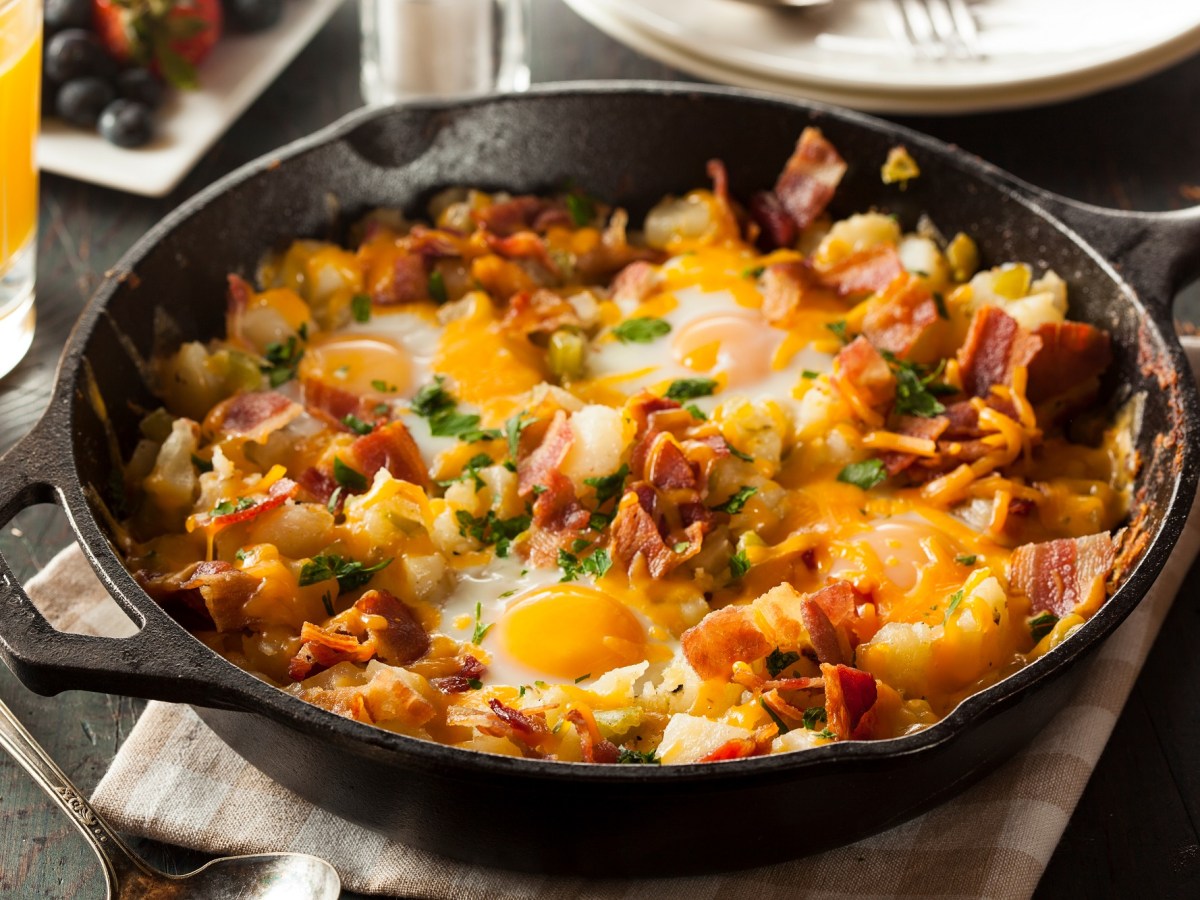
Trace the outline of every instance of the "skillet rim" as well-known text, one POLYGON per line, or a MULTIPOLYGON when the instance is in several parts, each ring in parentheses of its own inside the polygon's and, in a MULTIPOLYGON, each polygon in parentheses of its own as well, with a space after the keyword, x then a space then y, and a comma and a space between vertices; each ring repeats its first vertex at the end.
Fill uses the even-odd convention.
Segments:
MULTIPOLYGON (((451 769, 463 776, 501 775, 553 781, 662 784, 760 780, 792 776, 809 767, 889 762, 923 753, 954 740, 1030 692, 1064 674, 1133 612, 1154 584, 1181 535, 1196 491, 1200 450, 1195 439, 1200 422, 1200 398, 1190 377, 1183 379, 1178 455, 1179 467, 1161 523, 1129 574, 1098 611, 1061 645, 1006 678, 964 699, 945 718, 917 733, 882 740, 837 742, 804 751, 724 761, 720 765, 620 766, 515 758, 426 741, 359 723, 307 703, 259 679, 207 648, 214 681, 248 702, 234 705, 237 712, 263 715, 289 727, 311 730, 357 750, 388 754, 412 765, 451 769)), ((972 153, 901 125, 824 103, 792 99, 747 89, 679 82, 597 80, 540 84, 521 94, 491 94, 448 100, 430 100, 353 111, 326 127, 238 167, 178 205, 135 242, 104 277, 70 334, 58 369, 47 418, 59 410, 69 428, 74 422, 74 406, 69 400, 87 360, 84 350, 113 295, 161 240, 218 197, 255 176, 275 170, 290 159, 345 138, 363 126, 405 108, 449 113, 529 98, 633 95, 647 97, 705 97, 802 110, 896 138, 933 153, 968 176, 1000 191, 1041 222, 1059 232, 1095 263, 1121 296, 1151 322, 1150 339, 1163 350, 1174 374, 1190 372, 1181 344, 1170 327, 1170 309, 1142 296, 1089 241, 1044 205, 1057 196, 1021 180, 972 153)), ((133 581, 85 498, 80 506, 86 530, 100 536, 99 542, 81 538, 90 561, 114 589, 125 583, 154 603, 133 581)), ((71 489, 84 493, 73 446, 64 452, 71 466, 71 489)), ((203 646, 193 635, 164 613, 178 635, 203 646)), ((141 631, 152 626, 144 615, 141 631)))

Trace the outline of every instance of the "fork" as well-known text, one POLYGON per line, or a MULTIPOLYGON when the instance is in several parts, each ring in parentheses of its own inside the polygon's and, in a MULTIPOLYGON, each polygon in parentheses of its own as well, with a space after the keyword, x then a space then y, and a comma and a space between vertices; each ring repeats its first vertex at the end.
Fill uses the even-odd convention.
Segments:
POLYGON ((890 25, 893 31, 908 44, 917 58, 941 61, 949 59, 978 60, 984 58, 977 48, 978 28, 965 0, 890 0, 890 25))

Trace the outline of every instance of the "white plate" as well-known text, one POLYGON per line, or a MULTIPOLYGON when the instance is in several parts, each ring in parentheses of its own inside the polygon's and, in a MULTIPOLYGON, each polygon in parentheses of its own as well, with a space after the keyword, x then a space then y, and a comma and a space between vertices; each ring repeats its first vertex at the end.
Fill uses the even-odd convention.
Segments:
POLYGON ((164 106, 156 113, 157 135, 151 143, 136 149, 117 148, 92 131, 74 128, 47 116, 43 120, 37 159, 42 170, 145 196, 162 196, 174 188, 207 150, 298 53, 345 0, 287 0, 281 21, 274 27, 256 34, 225 34, 199 71, 201 87, 193 91, 171 91, 164 106))
POLYGON ((578 13, 611 36, 660 61, 708 79, 791 94, 877 112, 941 113, 1009 108, 1066 99, 1142 77, 1186 57, 1200 48, 1200 4, 1175 0, 1141 0, 1137 21, 1127 21, 1130 3, 1121 0, 1069 0, 994 0, 970 5, 980 24, 979 48, 987 54, 981 60, 918 60, 887 28, 892 0, 836 0, 828 6, 785 14, 723 0, 566 0, 578 13), (1123 16, 1096 16, 1120 7, 1123 16), (1035 4, 1045 15, 1032 15, 1035 4))

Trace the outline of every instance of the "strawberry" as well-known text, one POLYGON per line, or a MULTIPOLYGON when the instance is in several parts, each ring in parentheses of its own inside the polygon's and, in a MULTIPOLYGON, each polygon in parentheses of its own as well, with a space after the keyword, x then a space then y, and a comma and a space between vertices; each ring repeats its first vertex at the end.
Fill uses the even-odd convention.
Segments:
POLYGON ((120 62, 149 66, 170 83, 183 88, 193 88, 197 85, 195 67, 207 57, 220 36, 222 28, 222 9, 220 0, 92 0, 93 29, 110 55, 120 62))

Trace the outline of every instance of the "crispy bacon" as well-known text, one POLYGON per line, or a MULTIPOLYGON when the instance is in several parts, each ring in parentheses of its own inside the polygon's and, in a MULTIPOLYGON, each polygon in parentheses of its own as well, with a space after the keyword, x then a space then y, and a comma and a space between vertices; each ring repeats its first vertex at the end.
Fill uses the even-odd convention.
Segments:
POLYGON ((1108 332, 1080 322, 1064 322, 1043 324, 1034 335, 1041 340, 1041 348, 1028 364, 1028 381, 1027 396, 1033 403, 1039 403, 1095 380, 1106 370, 1112 361, 1111 340, 1108 332))
POLYGON ((857 394, 869 407, 877 412, 883 412, 891 405, 895 397, 896 379, 885 360, 866 338, 860 336, 839 352, 835 360, 836 366, 832 382, 845 392, 857 394))
POLYGON ((757 752, 758 744, 753 738, 735 738, 728 741, 698 760, 700 763, 722 761, 743 758, 751 756, 757 752))
POLYGON ((554 201, 530 195, 521 195, 492 205, 484 209, 472 212, 472 216, 478 225, 495 235, 503 237, 534 228, 536 224, 546 224, 559 219, 556 215, 553 220, 545 216, 556 207, 554 201))
POLYGON ((611 529, 611 553, 613 561, 629 569, 638 557, 643 558, 652 577, 661 579, 700 551, 704 535, 707 530, 705 523, 697 521, 686 527, 684 535, 686 540, 673 543, 687 544, 678 553, 666 543, 653 514, 656 496, 652 485, 644 484, 627 491, 619 505, 611 529))
POLYGON ((697 473, 679 445, 669 433, 659 432, 649 450, 645 468, 646 480, 658 488, 666 490, 677 489, 697 489, 697 473))
POLYGON ((832 665, 822 663, 821 668, 825 683, 827 727, 839 739, 869 739, 872 721, 868 714, 877 700, 877 686, 874 677, 868 673, 842 664, 832 665))
POLYGON ((835 264, 819 269, 817 273, 821 284, 836 291, 842 297, 879 292, 886 288, 892 281, 905 273, 898 255, 892 244, 883 244, 852 253, 835 264))
POLYGON ((302 643, 296 655, 289 661, 288 674, 293 681, 301 681, 320 671, 344 661, 366 662, 374 655, 376 648, 373 642, 362 643, 355 635, 327 631, 309 622, 304 622, 300 637, 302 643))
POLYGON ((842 663, 843 655, 837 633, 822 606, 811 597, 805 597, 800 606, 800 619, 808 634, 809 640, 820 663, 842 663))
POLYGON ((612 299, 618 303, 629 304, 639 304, 656 291, 662 279, 657 267, 649 262, 642 260, 629 263, 618 272, 611 284, 612 299))
POLYGON ((792 246, 796 241, 798 230, 795 222, 790 216, 777 195, 771 192, 759 191, 752 195, 749 202, 749 211, 751 219, 761 228, 757 243, 760 249, 767 251, 779 248, 792 246))
MULTIPOLYGON (((299 475, 298 481, 302 489, 310 496, 313 501, 325 504, 329 501, 338 485, 331 474, 314 467, 309 467, 299 475)), ((341 500, 339 496, 339 505, 341 500)))
POLYGON ((529 259, 537 262, 553 275, 558 276, 560 272, 558 265, 551 256, 543 238, 530 231, 521 231, 504 237, 491 234, 486 235, 487 246, 497 254, 508 259, 529 259))
POLYGON ((236 568, 228 562, 214 560, 197 562, 176 573, 163 575, 142 571, 135 573, 135 578, 151 597, 166 608, 174 604, 207 618, 219 632, 238 631, 248 623, 243 606, 259 589, 263 579, 236 568))
POLYGON ((425 301, 429 299, 428 286, 429 277, 424 258, 416 254, 399 253, 394 256, 391 272, 375 283, 371 298, 373 303, 383 306, 395 305, 425 301))
POLYGON ((238 436, 261 444, 272 433, 286 426, 303 412, 300 406, 281 394, 273 391, 254 391, 239 394, 217 405, 206 417, 205 428, 228 435, 238 436))
POLYGON ((885 289, 879 303, 866 314, 863 320, 863 334, 876 347, 902 357, 906 357, 925 333, 940 318, 932 293, 921 279, 913 275, 901 274, 890 282, 885 289))
POLYGON ((535 487, 539 485, 545 486, 550 472, 558 472, 574 440, 574 434, 565 411, 558 410, 538 447, 524 459, 518 463, 518 492, 521 497, 526 498, 533 494, 535 487))
POLYGON ((970 395, 987 398, 993 385, 1011 385, 1014 368, 1028 365, 1042 346, 1041 338, 1031 335, 1019 326, 1015 320, 997 307, 983 306, 975 312, 965 341, 958 353, 963 388, 970 395))
POLYGON ((850 622, 857 618, 858 602, 865 597, 848 581, 837 581, 813 593, 810 598, 824 612, 832 626, 836 628, 846 622, 850 622))
POLYGON ((265 497, 246 507, 222 514, 203 513, 196 515, 194 521, 196 526, 222 528, 249 520, 280 506, 293 497, 299 491, 299 484, 285 477, 277 480, 269 487, 265 497))
POLYGON ((429 651, 430 637, 408 606, 386 590, 371 589, 362 595, 354 604, 356 610, 365 615, 366 629, 376 648, 376 655, 381 661, 398 666, 404 666, 419 659, 429 651))
POLYGON ((787 325, 802 305, 804 294, 814 286, 815 279, 810 267, 800 262, 774 263, 765 269, 760 279, 760 286, 763 297, 761 311, 763 316, 769 323, 777 325, 787 325))
POLYGON ((473 656, 468 654, 462 658, 459 671, 451 675, 431 679, 430 683, 439 690, 448 694, 463 693, 474 688, 470 682, 479 680, 486 671, 485 665, 473 656))
POLYGON ((1079 538, 1054 540, 1047 542, 1020 546, 1013 553, 1011 563, 1011 583, 1030 600, 1032 613, 1047 611, 1061 618, 1080 604, 1091 602, 1103 597, 1107 580, 1115 562, 1115 550, 1112 538, 1107 532, 1079 538))
POLYGON ((847 169, 847 165, 830 142, 826 140, 819 129, 807 126, 803 131, 795 149, 778 178, 774 190, 782 205, 799 229, 805 228, 821 214, 832 198, 839 183, 847 169))
POLYGON ((602 737, 593 719, 577 709, 570 709, 564 717, 574 724, 580 739, 583 761, 589 763, 616 763, 621 752, 613 743, 602 737))
POLYGON ((403 240, 404 246, 411 252, 427 260, 459 256, 463 255, 462 239, 452 233, 415 224, 403 240))
POLYGON ((493 723, 489 725, 477 725, 478 730, 493 736, 508 738, 524 750, 527 749, 535 755, 542 755, 543 749, 550 743, 552 736, 542 716, 534 714, 527 714, 507 706, 497 699, 487 701, 493 715, 493 723))
POLYGON ((254 293, 253 287, 244 279, 235 274, 229 274, 227 278, 228 288, 226 322, 226 334, 228 339, 232 341, 241 341, 243 337, 241 328, 244 314, 254 293))
POLYGON ((559 550, 567 547, 580 537, 588 527, 590 520, 590 511, 577 501, 572 481, 556 470, 550 470, 545 477, 543 486, 547 489, 536 496, 532 510, 532 527, 528 554, 531 562, 540 567, 556 565, 559 550))
POLYGON ((394 478, 427 488, 430 483, 429 475, 419 449, 407 428, 402 422, 396 421, 375 428, 372 432, 356 439, 351 446, 348 454, 356 463, 359 470, 370 482, 380 469, 386 469, 394 478))
MULTIPOLYGON (((937 441, 948 430, 950 419, 945 416, 922 417, 918 416, 901 415, 895 417, 890 429, 899 434, 928 440, 937 441)), ((890 451, 879 454, 889 475, 894 475, 909 468, 921 458, 915 455, 901 452, 890 451)))
POLYGON ((349 415, 358 415, 362 407, 362 400, 357 395, 313 377, 306 377, 302 383, 302 397, 305 408, 312 414, 338 428, 345 428, 344 419, 349 415))
POLYGON ((746 607, 728 606, 707 614, 698 624, 682 633, 681 644, 685 658, 699 676, 705 680, 719 677, 728 678, 734 662, 751 662, 767 656, 774 646, 755 623, 753 611, 746 607))
POLYGON ((644 391, 628 401, 625 411, 629 419, 635 423, 637 438, 645 435, 649 428, 651 415, 661 411, 681 409, 681 404, 671 399, 654 395, 648 392, 644 391))
POLYGON ((574 307, 569 301, 550 290, 540 289, 532 292, 522 291, 511 297, 502 323, 504 327, 523 335, 548 334, 562 327, 581 327, 583 323, 574 307))

